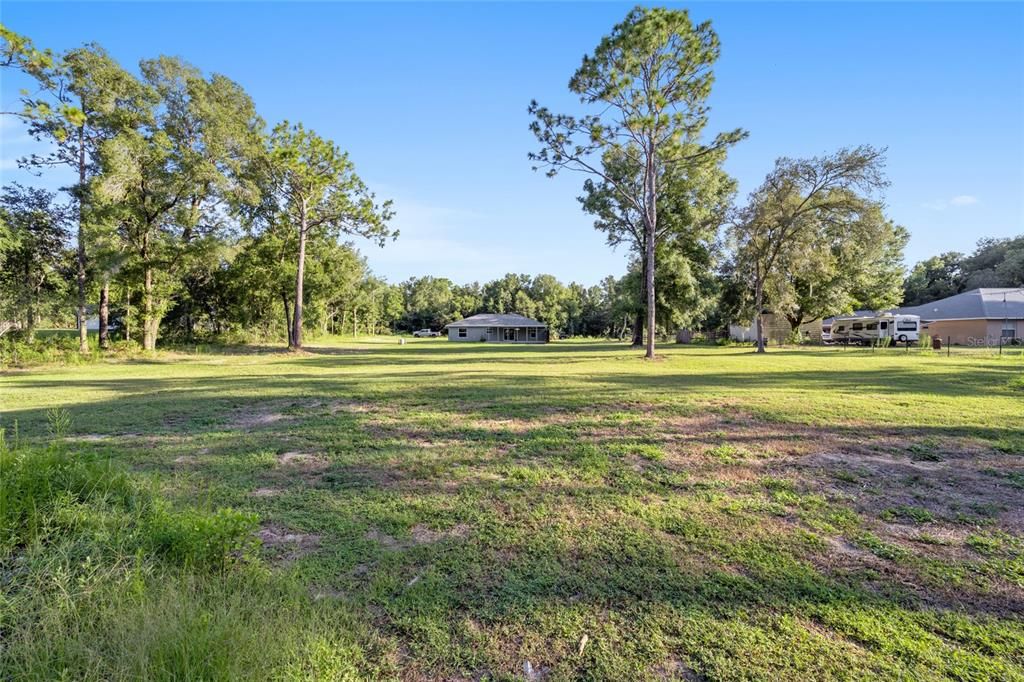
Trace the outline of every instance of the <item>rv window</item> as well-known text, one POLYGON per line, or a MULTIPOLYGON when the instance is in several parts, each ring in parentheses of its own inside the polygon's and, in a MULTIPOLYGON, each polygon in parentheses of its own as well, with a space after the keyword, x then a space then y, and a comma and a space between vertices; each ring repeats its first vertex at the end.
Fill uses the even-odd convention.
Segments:
POLYGON ((458 331, 458 337, 461 338, 466 338, 467 336, 467 329, 465 328, 459 328, 458 331))
POLYGON ((852 330, 857 331, 864 329, 862 323, 857 322, 859 323, 853 323, 852 326, 852 330))
POLYGON ((842 332, 845 331, 845 326, 843 325, 841 325, 836 328, 837 333, 838 332, 842 332))
POLYGON ((874 330, 878 329, 878 323, 868 323, 865 327, 865 329, 870 330, 874 330))
POLYGON ((883 330, 887 329, 888 325, 887 321, 883 321, 879 323, 879 328, 883 330))
POLYGON ((897 321, 896 326, 897 331, 917 331, 917 322, 910 320, 906 321, 897 321))

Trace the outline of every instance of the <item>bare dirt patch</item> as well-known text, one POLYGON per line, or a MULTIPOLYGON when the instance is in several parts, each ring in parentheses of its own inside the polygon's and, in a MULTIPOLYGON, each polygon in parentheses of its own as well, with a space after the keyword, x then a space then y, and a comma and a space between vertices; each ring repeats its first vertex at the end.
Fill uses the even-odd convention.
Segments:
POLYGON ((319 534, 298 532, 276 524, 268 524, 257 531, 257 535, 264 547, 277 555, 278 559, 287 562, 304 556, 314 551, 320 546, 321 538, 319 534))
POLYGON ((400 550, 418 546, 430 545, 449 539, 466 537, 472 529, 466 524, 457 524, 445 530, 434 530, 423 524, 417 524, 410 529, 410 538, 406 540, 401 540, 385 533, 375 528, 371 528, 366 534, 365 538, 373 541, 390 550, 400 550))
POLYGON ((80 435, 66 437, 65 440, 71 442, 81 441, 90 442, 98 442, 108 440, 111 436, 104 434, 84 434, 80 435))
POLYGON ((1024 490, 1006 484, 1002 479, 984 472, 988 470, 1007 471, 1022 470, 1024 464, 1011 457, 964 442, 959 447, 947 442, 941 461, 919 461, 900 451, 869 450, 854 444, 842 449, 821 451, 803 458, 793 467, 796 475, 817 487, 838 489, 848 493, 855 509, 875 518, 890 510, 911 507, 925 510, 940 522, 993 522, 1012 532, 1020 532, 1024 518, 1024 490), (856 472, 856 480, 844 485, 836 482, 835 472, 856 472))
POLYGON ((259 498, 262 497, 272 497, 280 495, 282 491, 280 489, 267 487, 261 487, 263 488, 258 488, 250 493, 250 496, 259 498))
POLYGON ((316 454, 293 451, 278 454, 277 461, 278 466, 282 468, 308 473, 316 473, 325 470, 329 465, 329 461, 324 457, 316 454))

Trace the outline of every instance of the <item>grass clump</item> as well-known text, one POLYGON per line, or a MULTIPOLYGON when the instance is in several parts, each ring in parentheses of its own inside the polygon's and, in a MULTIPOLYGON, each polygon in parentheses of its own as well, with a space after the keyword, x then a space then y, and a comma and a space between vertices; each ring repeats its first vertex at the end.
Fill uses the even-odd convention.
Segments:
POLYGON ((301 587, 271 576, 254 556, 256 515, 229 509, 173 508, 151 485, 130 475, 108 458, 71 451, 64 443, 13 447, 0 440, 0 577, 0 630, 5 640, 0 652, 0 667, 10 679, 49 679, 56 674, 68 679, 236 679, 261 677, 274 670, 284 678, 353 679, 367 663, 351 634, 329 625, 328 617, 351 625, 351 615, 338 608, 314 607, 301 587))

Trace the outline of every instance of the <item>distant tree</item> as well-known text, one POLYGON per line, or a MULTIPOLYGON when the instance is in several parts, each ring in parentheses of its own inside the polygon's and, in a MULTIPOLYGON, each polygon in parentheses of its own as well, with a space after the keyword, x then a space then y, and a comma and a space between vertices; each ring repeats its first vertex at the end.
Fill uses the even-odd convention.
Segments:
POLYGON ((29 123, 29 132, 36 139, 48 144, 50 151, 44 154, 35 154, 20 160, 21 165, 35 170, 61 166, 72 169, 77 181, 68 188, 76 209, 76 253, 77 317, 80 351, 85 352, 88 347, 85 321, 88 266, 87 247, 98 211, 92 190, 101 168, 99 154, 101 145, 123 131, 139 124, 145 118, 153 94, 96 44, 70 50, 57 58, 50 55, 29 57, 29 72, 35 77, 41 88, 22 98, 23 110, 19 115, 29 123))
POLYGON ((467 285, 455 286, 452 291, 454 311, 456 317, 464 318, 476 314, 483 312, 483 291, 481 286, 476 281, 467 285))
POLYGON ((532 308, 530 316, 549 325, 549 327, 559 333, 564 333, 568 317, 567 305, 570 299, 567 288, 552 275, 548 274, 540 274, 533 278, 525 292, 529 298, 532 308))
POLYGON ((534 102, 528 108, 535 119, 531 127, 542 148, 529 156, 551 176, 566 168, 590 174, 620 196, 640 218, 643 234, 648 332, 646 356, 653 359, 656 306, 655 281, 655 253, 663 193, 659 181, 742 139, 746 134, 739 130, 720 135, 708 146, 699 141, 707 120, 709 96, 713 80, 712 66, 719 56, 719 40, 708 22, 694 25, 685 11, 637 7, 583 61, 568 85, 584 104, 597 106, 600 112, 579 117, 554 113, 534 102), (620 160, 638 168, 638 173, 615 174, 604 164, 620 160))
POLYGON ((794 331, 801 325, 827 316, 859 309, 879 310, 894 307, 901 302, 904 271, 902 264, 903 250, 909 237, 908 232, 885 217, 879 204, 865 204, 863 211, 812 224, 807 229, 794 237, 794 243, 780 253, 778 266, 768 280, 771 309, 785 317, 794 331))
POLYGON ((207 80, 197 69, 176 59, 163 57, 141 63, 144 82, 159 97, 143 123, 104 141, 100 148, 101 174, 95 184, 121 240, 132 257, 129 274, 142 280, 143 348, 154 350, 160 323, 181 284, 181 275, 194 269, 196 260, 215 259, 220 251, 219 240, 236 226, 231 218, 234 205, 254 200, 254 188, 247 171, 259 149, 263 124, 247 94, 236 83, 216 74, 207 80))
POLYGON ((754 291, 758 352, 764 352, 763 317, 766 284, 777 277, 779 265, 787 258, 796 259, 800 253, 806 253, 808 246, 825 225, 850 223, 878 207, 870 196, 887 185, 883 175, 884 151, 863 146, 841 150, 831 155, 803 160, 780 159, 762 185, 752 193, 748 205, 739 212, 729 232, 736 250, 737 267, 754 291))
POLYGON ((411 278, 402 284, 405 311, 404 326, 408 331, 425 328, 436 329, 454 320, 457 314, 453 283, 449 279, 427 276, 416 278, 411 278))
MULTIPOLYGON (((36 79, 45 80, 54 66, 55 59, 51 50, 36 48, 33 42, 28 38, 12 31, 0 22, 0 68, 9 68, 19 70, 36 79)), ((26 112, 22 111, 15 112, 1 112, 6 115, 24 116, 26 112)))
POLYGON ((911 269, 903 284, 903 303, 908 306, 919 305, 957 294, 970 289, 985 287, 1024 287, 1024 235, 1011 238, 984 238, 979 241, 974 251, 968 256, 958 252, 947 252, 919 262, 911 269))
POLYGON ((363 236, 375 240, 381 247, 388 238, 396 237, 398 233, 387 226, 393 215, 390 201, 377 205, 374 196, 356 174, 353 163, 335 144, 302 127, 284 122, 274 128, 263 174, 264 214, 270 221, 289 224, 298 235, 298 247, 293 314, 288 342, 292 349, 302 348, 302 337, 306 244, 311 233, 321 231, 333 235, 350 234, 363 236))
POLYGON ((962 261, 962 266, 966 290, 982 287, 1013 287, 1024 286, 1024 234, 1019 237, 1002 239, 986 238, 979 241, 974 252, 962 261))
POLYGON ((0 304, 0 313, 6 308, 11 311, 12 317, 22 320, 28 339, 32 340, 39 318, 40 308, 44 305, 43 294, 48 293, 51 302, 62 294, 63 278, 64 245, 68 235, 67 229, 68 209, 56 203, 53 193, 16 184, 4 186, 0 199, 0 304))
MULTIPOLYGON (((660 214, 658 228, 654 233, 655 253, 671 254, 675 263, 692 271, 710 266, 707 256, 712 252, 718 229, 725 221, 735 195, 736 183, 721 168, 727 151, 723 148, 693 158, 692 164, 668 168, 659 179, 660 214), (662 244, 669 244, 669 249, 663 249, 662 244)), ((587 179, 584 184, 584 195, 579 199, 585 211, 595 216, 595 228, 606 233, 608 243, 612 248, 625 243, 639 260, 642 272, 646 272, 646 234, 643 218, 613 184, 603 180, 587 179)), ((623 184, 639 187, 642 181, 641 169, 630 156, 608 151, 605 155, 604 171, 623 184)), ((634 325, 633 344, 639 345, 643 343, 644 305, 638 310, 634 325)), ((647 289, 642 277, 639 283, 642 296, 647 289)), ((692 154, 696 155, 701 150, 695 145, 690 145, 692 154)), ((665 321, 673 318, 672 314, 659 318, 665 321)), ((657 291, 657 267, 655 285, 657 291)))
POLYGON ((958 252, 947 252, 917 263, 911 270, 904 283, 904 305, 909 306, 920 305, 931 301, 961 293, 966 287, 963 269, 964 255, 958 252))
POLYGON ((487 312, 502 314, 513 313, 528 314, 517 306, 522 305, 532 308, 528 293, 525 293, 531 283, 530 275, 509 273, 498 279, 488 282, 482 288, 483 307, 487 312), (525 298, 520 296, 520 292, 524 292, 525 298))

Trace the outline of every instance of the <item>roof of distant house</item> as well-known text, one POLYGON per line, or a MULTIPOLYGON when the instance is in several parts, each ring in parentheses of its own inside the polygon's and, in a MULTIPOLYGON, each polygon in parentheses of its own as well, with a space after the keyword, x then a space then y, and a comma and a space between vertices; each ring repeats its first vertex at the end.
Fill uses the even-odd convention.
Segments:
POLYGON ((1024 319, 1024 287, 1020 288, 981 288, 971 290, 925 304, 898 308, 897 313, 918 315, 924 320, 969 319, 1024 319))
POLYGON ((547 325, 536 320, 517 314, 500 314, 482 313, 445 325, 445 328, 452 327, 529 327, 546 328, 547 325))

